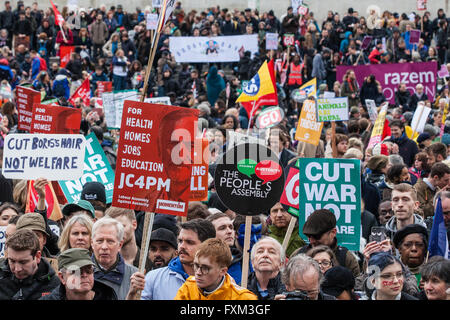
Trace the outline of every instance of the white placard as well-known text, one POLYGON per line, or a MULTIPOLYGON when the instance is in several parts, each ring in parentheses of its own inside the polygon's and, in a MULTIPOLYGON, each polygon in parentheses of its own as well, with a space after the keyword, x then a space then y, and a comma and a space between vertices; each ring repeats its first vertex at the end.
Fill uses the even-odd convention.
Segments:
POLYGON ((246 143, 257 143, 262 145, 265 146, 265 141, 254 136, 252 136, 236 132, 232 130, 227 130, 227 150, 231 149, 235 146, 246 143))
POLYGON ((52 181, 65 180, 74 180, 79 178, 83 175, 84 166, 85 146, 86 142, 84 136, 80 134, 10 134, 5 137, 2 173, 7 179, 17 179, 34 180, 42 177, 52 181))
POLYGON ((367 99, 365 100, 366 106, 369 114, 370 120, 373 122, 371 123, 375 123, 376 119, 377 119, 378 115, 377 107, 374 100, 367 99))
POLYGON ((323 98, 326 99, 335 98, 335 92, 325 91, 323 95, 323 98))
POLYGON ((150 14, 147 14, 146 24, 147 26, 147 30, 155 30, 157 29, 158 21, 158 14, 148 13, 150 14))
POLYGON ((159 104, 167 105, 171 105, 171 102, 170 97, 165 97, 164 95, 164 97, 146 98, 145 98, 144 102, 148 103, 159 104))
POLYGON ((341 98, 325 99, 318 99, 316 108, 317 112, 317 122, 332 121, 345 121, 349 120, 349 116, 348 99, 347 97, 339 97, 341 98))
POLYGON ((419 103, 414 113, 414 115, 411 123, 411 127, 413 131, 418 133, 422 133, 424 129, 424 127, 428 118, 429 113, 431 112, 431 108, 427 107, 422 103, 419 103))
POLYGON ((277 50, 278 48, 278 33, 266 33, 266 50, 277 50))

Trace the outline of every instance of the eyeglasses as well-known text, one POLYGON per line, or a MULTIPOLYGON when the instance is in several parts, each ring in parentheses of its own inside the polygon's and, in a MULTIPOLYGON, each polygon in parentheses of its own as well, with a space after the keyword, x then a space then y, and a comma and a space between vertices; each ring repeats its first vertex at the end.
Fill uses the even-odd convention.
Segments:
POLYGON ((194 262, 193 267, 195 274, 199 269, 201 273, 201 274, 206 275, 208 274, 211 269, 212 268, 206 265, 202 265, 195 263, 194 262))
POLYGON ((93 274, 94 272, 94 266, 90 265, 79 268, 75 268, 73 269, 71 268, 66 270, 66 273, 70 274, 68 275, 73 275, 77 273, 82 274, 93 274))
POLYGON ((323 261, 318 261, 316 262, 320 265, 318 266, 327 267, 332 266, 332 262, 329 260, 321 260, 323 261))
POLYGON ((445 211, 444 210, 443 215, 450 215, 450 211, 445 211))

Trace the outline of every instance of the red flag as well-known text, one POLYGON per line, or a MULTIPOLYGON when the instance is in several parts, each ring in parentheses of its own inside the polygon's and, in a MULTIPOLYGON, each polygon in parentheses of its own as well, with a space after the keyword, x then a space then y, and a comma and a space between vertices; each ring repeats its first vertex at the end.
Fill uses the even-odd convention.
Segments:
MULTIPOLYGON (((46 195, 45 200, 47 211, 47 218, 56 221, 60 220, 63 216, 61 209, 58 202, 58 199, 51 183, 50 183, 45 186, 46 195)), ((36 206, 39 198, 37 193, 34 187, 34 181, 29 179, 27 198, 25 213, 34 212, 36 206)))
POLYGON ((74 93, 70 98, 68 102, 75 106, 75 100, 78 98, 82 98, 83 102, 86 106, 89 106, 90 102, 91 95, 90 88, 90 82, 88 77, 82 84, 74 93))
POLYGON ((61 68, 65 68, 70 59, 71 54, 75 51, 75 46, 60 46, 59 54, 61 63, 60 64, 61 68))
POLYGON ((57 9, 52 0, 50 0, 52 6, 54 11, 55 17, 55 21, 56 25, 62 26, 62 25, 64 22, 65 21, 63 17, 57 9))
POLYGON ((382 142, 387 136, 391 136, 391 130, 389 126, 389 122, 388 119, 385 119, 385 121, 382 135, 381 140, 382 142))
MULTIPOLYGON (((273 85, 274 89, 274 93, 268 94, 261 97, 256 101, 255 106, 255 110, 253 110, 253 116, 257 110, 262 106, 267 106, 265 105, 273 106, 278 105, 278 99, 276 83, 275 79, 274 66, 274 62, 275 61, 271 60, 268 63, 268 67, 270 75, 273 85)), ((254 107, 254 102, 252 101, 248 101, 250 102, 241 102, 242 106, 246 109, 249 118, 252 113, 253 105, 254 107)))

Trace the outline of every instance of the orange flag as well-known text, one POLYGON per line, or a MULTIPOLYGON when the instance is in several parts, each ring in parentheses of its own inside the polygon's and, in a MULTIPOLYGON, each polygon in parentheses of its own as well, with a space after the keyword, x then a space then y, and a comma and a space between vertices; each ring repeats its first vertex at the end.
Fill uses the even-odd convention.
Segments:
MULTIPOLYGON (((47 218, 52 220, 57 221, 63 218, 63 215, 55 192, 51 183, 48 183, 45 188, 46 194, 46 198, 47 218)), ((34 212, 36 206, 39 199, 38 195, 34 187, 34 180, 29 180, 28 186, 28 190, 26 208, 25 213, 34 212)))

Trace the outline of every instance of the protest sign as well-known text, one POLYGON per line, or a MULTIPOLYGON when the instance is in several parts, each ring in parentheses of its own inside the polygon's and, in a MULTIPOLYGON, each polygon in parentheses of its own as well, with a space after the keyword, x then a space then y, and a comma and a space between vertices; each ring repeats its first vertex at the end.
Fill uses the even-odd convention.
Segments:
POLYGON ((190 195, 190 185, 193 162, 193 150, 192 146, 197 128, 198 110, 171 106, 152 104, 127 100, 124 104, 120 135, 120 142, 117 154, 116 175, 114 183, 113 206, 138 210, 154 213, 162 213, 186 217, 190 195))
POLYGON ((82 190, 85 183, 91 181, 100 182, 105 186, 106 202, 108 204, 112 202, 114 181, 114 173, 106 156, 94 133, 91 133, 86 136, 86 143, 83 174, 80 179, 72 180, 67 180, 58 182, 65 196, 70 203, 80 200, 82 190))
POLYGON ((97 86, 97 97, 102 97, 102 94, 105 92, 111 92, 112 90, 112 82, 110 81, 98 81, 96 82, 97 86))
POLYGON ((152 7, 155 8, 160 8, 162 4, 162 1, 164 0, 152 0, 152 7))
POLYGON ((67 107, 37 104, 33 105, 33 111, 31 127, 31 133, 67 134, 78 134, 80 131, 80 125, 82 116, 81 109, 67 107))
POLYGON ((135 101, 139 100, 137 90, 126 90, 122 91, 106 92, 102 94, 103 108, 105 116, 105 119, 108 129, 119 129, 122 122, 122 116, 124 101, 127 100, 133 100, 135 101))
POLYGON ((436 94, 436 82, 437 84, 436 70, 438 69, 437 62, 433 61, 431 62, 384 64, 363 65, 353 66, 337 66, 337 77, 338 81, 342 81, 346 71, 351 68, 355 73, 359 87, 362 87, 365 78, 373 74, 382 87, 384 95, 390 104, 395 104, 395 93, 398 89, 399 83, 405 83, 412 96, 414 94, 416 85, 420 83, 424 86, 424 91, 431 100, 434 101, 436 94))
POLYGON ((271 107, 263 110, 258 116, 255 124, 258 129, 263 129, 270 128, 280 123, 284 118, 284 111, 279 107, 271 107))
POLYGON ((411 124, 411 128, 413 129, 413 135, 414 137, 414 133, 422 133, 424 129, 424 127, 428 119, 428 115, 430 114, 432 108, 426 107, 423 103, 419 103, 414 113, 411 124))
POLYGON ((190 201, 204 201, 208 199, 208 181, 209 153, 209 143, 207 139, 195 139, 194 154, 194 163, 200 163, 200 165, 194 164, 192 167, 192 173, 190 187, 190 201))
POLYGON ((416 0, 417 11, 418 10, 420 11, 427 10, 427 0, 416 0))
POLYGON ((303 15, 303 16, 307 14, 309 9, 306 5, 300 5, 298 8, 298 13, 299 15, 303 15))
POLYGON ((369 47, 371 42, 373 38, 372 36, 364 36, 361 46, 361 50, 365 50, 369 47))
POLYGON ((439 77, 439 78, 443 79, 444 78, 449 77, 449 71, 446 64, 442 64, 440 69, 437 73, 439 77))
POLYGON ((79 134, 10 134, 5 137, 2 172, 4 176, 9 179, 18 179, 33 180, 42 177, 51 180, 74 180, 81 177, 83 170, 85 139, 83 135, 79 134))
POLYGON ((348 101, 348 97, 340 97, 342 98, 324 99, 317 99, 317 122, 334 121, 347 121, 349 118, 348 101))
POLYGON ((296 14, 298 13, 298 8, 302 5, 303 1, 304 0, 291 0, 291 5, 293 9, 293 13, 296 14))
POLYGON ((308 99, 304 101, 302 109, 295 136, 296 140, 315 145, 316 146, 318 145, 323 126, 323 122, 316 122, 316 101, 308 99))
POLYGON ((149 30, 155 30, 157 29, 158 21, 158 14, 149 13, 146 17, 146 29, 149 30))
POLYGON ((385 123, 388 104, 384 104, 381 109, 375 122, 374 125, 369 143, 367 147, 368 148, 372 148, 377 144, 382 142, 385 123))
POLYGON ((4 258, 5 245, 6 241, 6 227, 8 226, 0 226, 0 258, 4 258))
POLYGON ((235 146, 247 143, 258 143, 263 145, 265 144, 264 140, 260 139, 257 137, 240 133, 232 130, 227 130, 227 141, 226 139, 227 145, 227 150, 229 150, 235 147, 235 146))
POLYGON ((163 97, 145 98, 144 102, 148 103, 157 104, 172 105, 171 102, 170 97, 164 96, 163 97))
POLYGON ((374 100, 366 99, 365 101, 369 116, 372 123, 375 123, 376 120, 378 115, 377 107, 374 100))
POLYGON ((285 172, 287 172, 286 180, 282 195, 280 199, 280 202, 287 212, 294 216, 298 218, 299 214, 299 160, 291 163, 285 168, 285 172))
POLYGON ((252 35, 223 36, 213 37, 171 37, 169 45, 170 49, 174 56, 177 63, 201 63, 206 62, 210 63, 215 62, 238 62, 240 59, 239 50, 249 51, 253 54, 259 51, 257 34, 252 35))
POLYGON ((410 31, 409 43, 412 44, 418 44, 420 39, 421 31, 415 29, 410 31))
POLYGON ((248 216, 257 215, 270 210, 270 208, 278 202, 282 194, 284 185, 284 179, 283 168, 280 164, 278 158, 271 150, 260 144, 248 143, 236 145, 233 149, 227 151, 217 162, 217 166, 215 172, 215 186, 218 195, 223 204, 228 208, 237 213, 248 216))
POLYGON ((278 33, 266 33, 266 50, 277 50, 278 48, 278 33))
POLYGON ((73 94, 68 100, 72 105, 76 105, 75 104, 76 99, 81 98, 84 104, 84 105, 89 106, 90 104, 91 92, 90 87, 90 83, 89 78, 86 78, 81 85, 76 90, 73 94))
MULTIPOLYGON (((337 238, 338 244, 344 246, 350 250, 360 250, 361 224, 361 200, 360 161, 356 159, 319 159, 299 158, 300 173, 299 196, 299 225, 302 226, 314 211, 320 209, 327 209, 333 212, 336 217, 337 238)), ((302 232, 300 227, 300 236, 305 240, 309 239, 302 232)))
POLYGON ((294 34, 284 34, 283 37, 283 42, 284 46, 289 47, 289 46, 293 46, 295 42, 294 34))
POLYGON ((16 89, 16 102, 18 114, 18 130, 24 130, 30 132, 31 128, 32 117, 33 111, 33 104, 40 103, 41 99, 41 92, 22 86, 18 86, 16 89))
POLYGON ((326 91, 323 93, 323 97, 324 99, 335 98, 335 94, 336 96, 335 92, 326 91))

